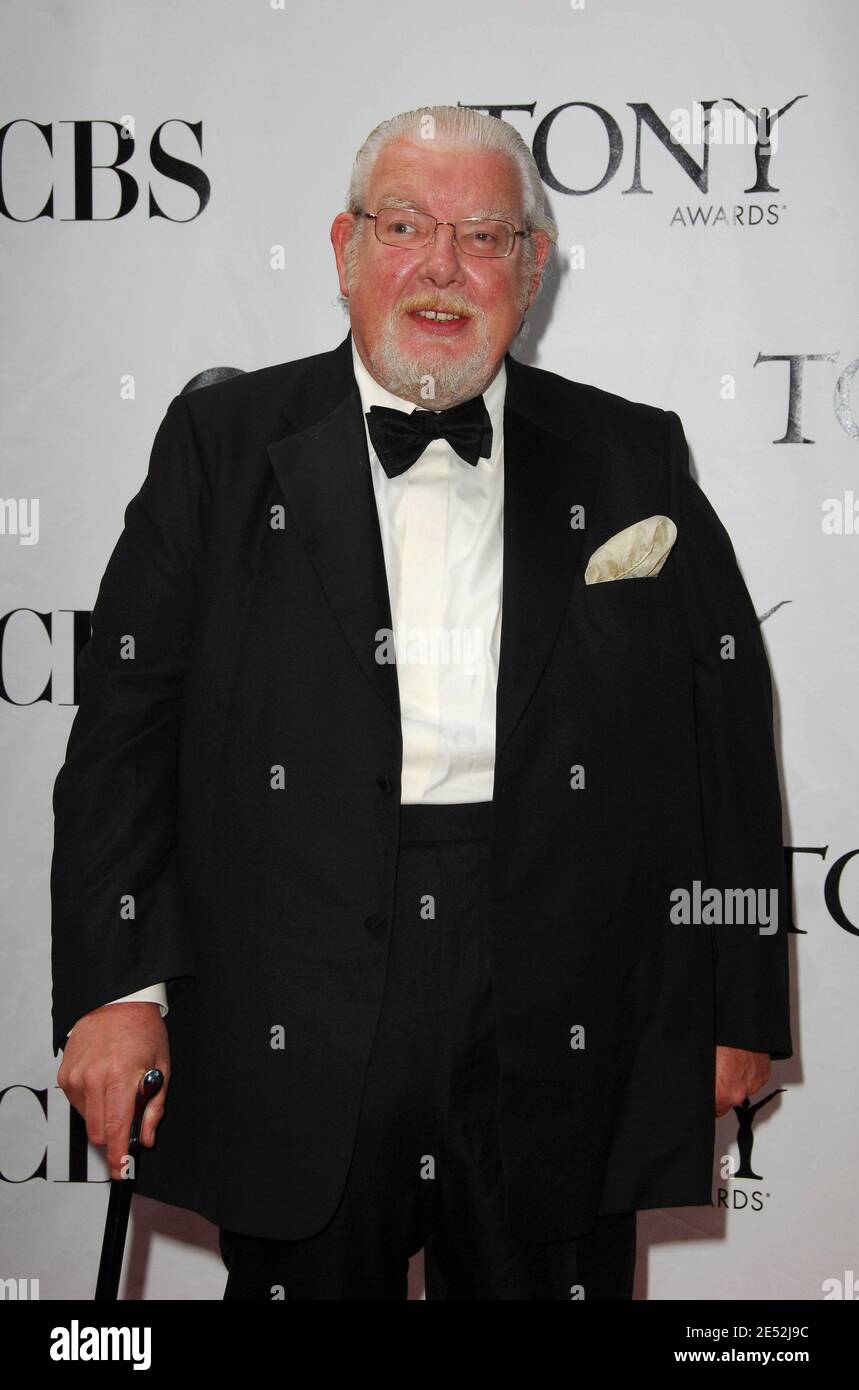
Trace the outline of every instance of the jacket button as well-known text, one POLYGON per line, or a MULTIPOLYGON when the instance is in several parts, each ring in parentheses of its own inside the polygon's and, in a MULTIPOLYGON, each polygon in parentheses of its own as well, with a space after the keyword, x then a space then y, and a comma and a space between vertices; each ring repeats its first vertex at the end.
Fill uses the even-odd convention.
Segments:
POLYGON ((376 781, 377 786, 383 791, 387 793, 391 792, 393 788, 393 784, 390 778, 387 775, 381 774, 377 776, 376 781))
POLYGON ((381 934, 387 928, 387 918, 381 914, 372 914, 365 919, 365 928, 369 931, 375 934, 381 934))

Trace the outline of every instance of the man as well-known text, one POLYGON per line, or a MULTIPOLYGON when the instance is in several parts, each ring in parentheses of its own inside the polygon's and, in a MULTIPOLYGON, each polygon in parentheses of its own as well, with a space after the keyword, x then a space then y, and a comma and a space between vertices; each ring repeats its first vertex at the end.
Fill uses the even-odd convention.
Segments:
POLYGON ((348 204, 330 232, 352 330, 334 351, 241 376, 173 399, 156 437, 149 470, 102 581, 79 668, 82 697, 54 794, 54 1048, 66 1047, 58 1079, 118 1176, 139 1075, 158 1065, 170 1084, 146 1111, 138 1191, 200 1212, 219 1225, 230 1298, 405 1298, 408 1257, 426 1244, 429 1298, 631 1298, 636 1209, 709 1202, 715 1117, 761 1088, 772 1058, 789 1057, 787 908, 769 671, 755 614, 726 532, 691 475, 679 417, 518 363, 507 351, 537 293, 556 234, 530 152, 510 125, 465 109, 440 107, 400 115, 373 132, 356 158, 348 204), (731 895, 777 904, 776 921, 735 921, 713 908, 731 895))

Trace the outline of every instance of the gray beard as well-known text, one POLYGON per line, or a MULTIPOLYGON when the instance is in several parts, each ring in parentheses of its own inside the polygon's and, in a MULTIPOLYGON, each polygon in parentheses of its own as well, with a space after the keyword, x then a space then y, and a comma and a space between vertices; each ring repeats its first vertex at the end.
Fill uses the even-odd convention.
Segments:
POLYGON ((482 394, 494 373, 485 319, 476 315, 472 321, 478 340, 472 352, 454 361, 443 352, 437 353, 429 343, 419 354, 405 354, 395 342, 394 325, 400 311, 394 311, 385 326, 381 339, 369 354, 373 377, 389 392, 424 409, 434 410, 445 409, 482 394))

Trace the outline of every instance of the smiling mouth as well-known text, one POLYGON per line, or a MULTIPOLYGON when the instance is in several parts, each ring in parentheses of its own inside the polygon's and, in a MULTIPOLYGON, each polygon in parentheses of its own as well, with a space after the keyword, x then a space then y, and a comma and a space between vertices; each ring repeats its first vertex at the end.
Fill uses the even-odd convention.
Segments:
POLYGON ((457 320, 467 316, 436 310, 416 310, 411 312, 419 317, 440 322, 457 320))
POLYGON ((409 310, 407 317, 421 328, 422 332, 437 337, 445 336, 452 337, 464 331, 471 318, 470 314, 459 314, 437 309, 409 310))

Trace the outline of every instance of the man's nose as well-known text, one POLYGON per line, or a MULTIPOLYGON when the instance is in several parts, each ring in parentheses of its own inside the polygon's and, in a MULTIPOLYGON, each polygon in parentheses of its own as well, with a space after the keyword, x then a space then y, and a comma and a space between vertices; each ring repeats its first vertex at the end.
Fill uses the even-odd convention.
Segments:
POLYGON ((461 253, 457 247, 454 238, 454 226, 440 223, 436 228, 434 236, 425 249, 424 256, 423 272, 436 280, 446 282, 462 276, 462 268, 461 253))

